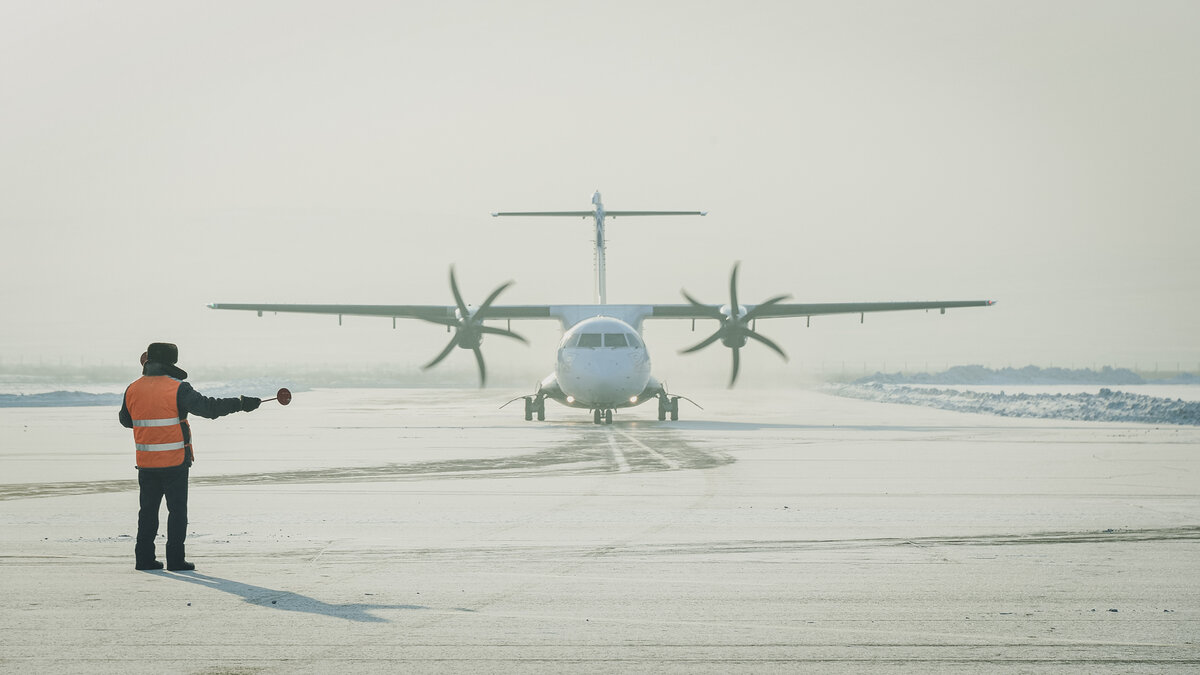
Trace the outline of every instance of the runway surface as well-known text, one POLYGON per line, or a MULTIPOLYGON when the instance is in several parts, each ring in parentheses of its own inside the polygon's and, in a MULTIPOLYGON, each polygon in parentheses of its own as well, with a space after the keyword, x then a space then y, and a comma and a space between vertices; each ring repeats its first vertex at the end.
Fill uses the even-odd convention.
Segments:
POLYGON ((1200 428, 1001 418, 839 398, 808 390, 760 392, 745 390, 700 392, 704 411, 684 406, 678 422, 656 422, 652 406, 619 412, 613 426, 594 425, 588 412, 548 406, 546 423, 524 422, 519 409, 497 410, 508 392, 440 390, 320 390, 297 395, 292 405, 193 423, 198 460, 192 470, 188 551, 196 573, 133 571, 137 494, 130 436, 109 408, 0 409, 0 672, 150 673, 317 673, 415 669, 420 672, 795 672, 1196 672, 1200 664, 1200 428))

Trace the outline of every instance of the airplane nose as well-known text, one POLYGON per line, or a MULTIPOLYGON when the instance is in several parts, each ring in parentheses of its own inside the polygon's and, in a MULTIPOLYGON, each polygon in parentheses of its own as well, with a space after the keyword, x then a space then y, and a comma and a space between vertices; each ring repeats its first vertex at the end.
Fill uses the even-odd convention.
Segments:
POLYGON ((577 391, 576 398, 588 400, 617 402, 626 400, 631 396, 642 393, 648 376, 648 369, 643 358, 639 363, 635 363, 625 354, 619 352, 606 354, 599 350, 593 353, 575 353, 572 358, 560 360, 559 384, 577 391))

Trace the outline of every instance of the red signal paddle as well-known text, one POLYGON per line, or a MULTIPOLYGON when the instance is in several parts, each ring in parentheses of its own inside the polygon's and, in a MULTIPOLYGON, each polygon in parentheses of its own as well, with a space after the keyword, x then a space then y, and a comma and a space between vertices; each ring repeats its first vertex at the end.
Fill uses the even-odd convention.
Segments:
POLYGON ((286 388, 280 388, 275 397, 262 399, 262 401, 278 400, 280 404, 285 406, 289 404, 292 398, 291 392, 286 388))

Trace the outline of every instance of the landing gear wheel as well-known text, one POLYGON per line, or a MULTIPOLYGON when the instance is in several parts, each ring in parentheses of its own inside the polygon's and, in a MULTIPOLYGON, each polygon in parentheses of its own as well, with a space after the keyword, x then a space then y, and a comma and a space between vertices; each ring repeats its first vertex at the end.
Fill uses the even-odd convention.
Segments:
POLYGON ((601 424, 602 419, 602 413, 600 409, 596 409, 592 412, 594 412, 594 424, 601 424))
POLYGON ((524 400, 524 417, 525 421, 531 421, 533 416, 533 407, 531 398, 527 397, 524 400))
POLYGON ((535 408, 536 415, 538 421, 545 421, 545 398, 539 398, 536 403, 535 408))
POLYGON ((670 400, 670 407, 669 412, 671 421, 677 421, 679 412, 679 397, 675 397, 670 400))
POLYGON ((606 409, 604 415, 604 423, 611 425, 613 417, 613 411, 610 409, 606 409))
POLYGON ((666 400, 664 396, 659 396, 657 403, 658 421, 664 421, 666 418, 668 408, 666 400))

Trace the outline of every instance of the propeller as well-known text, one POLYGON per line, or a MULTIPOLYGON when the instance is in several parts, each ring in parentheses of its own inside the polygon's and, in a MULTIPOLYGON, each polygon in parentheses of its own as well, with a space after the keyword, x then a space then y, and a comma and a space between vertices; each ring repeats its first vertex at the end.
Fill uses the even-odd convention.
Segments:
POLYGON ((484 334, 493 334, 506 336, 527 343, 526 339, 513 331, 484 325, 489 310, 497 297, 514 282, 509 281, 496 288, 474 312, 468 308, 459 290, 453 266, 450 267, 450 284, 457 308, 455 318, 435 319, 428 318, 424 320, 455 328, 454 335, 438 355, 422 367, 423 370, 431 368, 444 360, 455 347, 473 350, 479 370, 482 388, 486 383, 486 368, 480 346, 484 334))
POLYGON ((752 322, 768 308, 791 297, 785 294, 773 297, 747 311, 738 303, 737 290, 737 277, 740 263, 735 263, 730 278, 730 303, 727 308, 719 308, 699 302, 683 289, 682 294, 694 308, 721 322, 716 332, 695 345, 680 352, 685 354, 698 351, 720 340, 724 345, 732 350, 732 372, 729 387, 734 385, 740 369, 740 349, 746 345, 749 338, 765 345, 777 353, 786 361, 787 357, 783 350, 773 341, 754 330, 751 326, 752 322))

